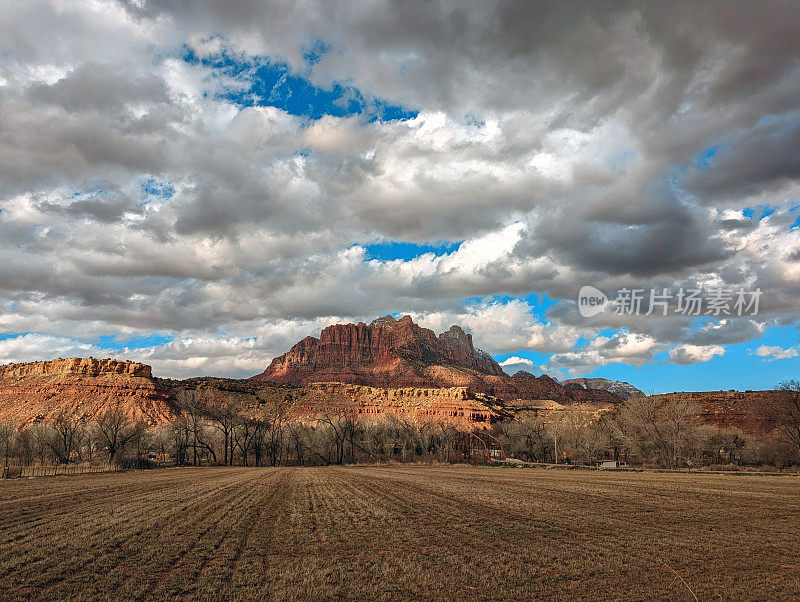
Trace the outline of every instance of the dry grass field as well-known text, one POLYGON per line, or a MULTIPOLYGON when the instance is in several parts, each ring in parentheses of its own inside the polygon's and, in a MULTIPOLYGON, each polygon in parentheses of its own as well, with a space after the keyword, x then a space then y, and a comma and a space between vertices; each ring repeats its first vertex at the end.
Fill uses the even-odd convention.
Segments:
POLYGON ((693 599, 728 598, 788 599, 800 595, 800 479, 777 477, 453 467, 414 467, 166 469, 158 471, 17 480, 0 483, 0 589, 4 598, 257 598, 449 598, 588 597, 693 599))

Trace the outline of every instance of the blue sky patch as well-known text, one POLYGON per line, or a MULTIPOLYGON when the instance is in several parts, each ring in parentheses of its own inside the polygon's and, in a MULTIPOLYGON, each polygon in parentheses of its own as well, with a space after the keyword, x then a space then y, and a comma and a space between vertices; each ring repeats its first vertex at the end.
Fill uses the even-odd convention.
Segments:
POLYGON ((651 389, 656 392, 729 390, 727 389, 748 390, 769 389, 800 371, 800 357, 770 361, 754 356, 754 351, 762 345, 778 346, 782 348, 797 347, 800 342, 797 329, 793 326, 770 328, 761 338, 733 345, 724 345, 726 353, 707 362, 685 365, 666 363, 668 356, 666 352, 658 354, 653 362, 639 368, 633 365, 613 364, 597 368, 585 376, 627 381, 641 389, 651 389))
POLYGON ((710 167, 712 163, 713 158, 718 154, 719 149, 717 145, 713 145, 708 148, 702 152, 701 152, 696 161, 696 166, 700 168, 705 167, 710 167))
POLYGON ((175 189, 169 181, 163 180, 158 180, 153 178, 149 178, 141 182, 140 202, 145 203, 151 198, 155 197, 164 199, 168 199, 173 197, 175 193, 175 189))
POLYGON ((105 335, 98 338, 96 345, 101 348, 110 350, 133 349, 138 349, 159 346, 166 344, 174 340, 175 336, 156 334, 145 335, 128 338, 118 338, 118 335, 105 335))
POLYGON ((366 259, 371 261, 375 259, 385 261, 401 259, 407 261, 428 253, 432 253, 438 256, 444 255, 456 249, 462 243, 458 242, 443 242, 432 244, 423 244, 395 241, 387 241, 385 242, 363 245, 366 251, 366 259))
MULTIPOLYGON (((188 64, 201 65, 242 83, 242 87, 228 90, 222 97, 240 106, 273 106, 291 114, 317 120, 325 115, 340 117, 360 115, 371 121, 378 120, 383 121, 413 119, 419 112, 367 96, 351 84, 336 82, 328 89, 316 86, 301 74, 292 71, 285 62, 274 61, 266 57, 252 57, 227 51, 201 58, 187 46, 182 57, 188 64)), ((310 69, 329 48, 319 42, 303 54, 310 69)))
POLYGON ((742 213, 744 217, 751 219, 755 218, 760 221, 770 216, 776 212, 776 208, 766 204, 765 204, 743 209, 742 213))

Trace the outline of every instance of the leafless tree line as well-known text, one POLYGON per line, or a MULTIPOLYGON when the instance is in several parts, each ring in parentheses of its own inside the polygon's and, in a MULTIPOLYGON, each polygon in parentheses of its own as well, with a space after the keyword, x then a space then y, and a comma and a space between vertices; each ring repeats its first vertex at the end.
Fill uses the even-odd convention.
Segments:
POLYGON ((131 464, 145 456, 149 445, 148 425, 142 422, 131 422, 119 408, 114 407, 105 411, 93 420, 87 421, 73 412, 65 410, 56 415, 53 421, 19 427, 9 422, 0 423, 0 452, 4 474, 8 474, 12 467, 62 465, 73 463, 100 462, 123 464, 131 464))
MULTIPOLYGON (((122 466, 167 465, 285 466, 290 465, 338 465, 362 462, 449 462, 461 459, 452 450, 458 429, 441 421, 417 422, 402 416, 364 417, 357 412, 355 403, 336 406, 318 416, 314 423, 290 419, 291 392, 280 398, 244 405, 238 397, 216 394, 212 397, 185 390, 178 395, 183 417, 172 424, 153 427, 129 420, 121 409, 112 407, 90 421, 64 410, 51 422, 19 428, 9 423, 0 423, 0 450, 5 475, 11 466, 64 465, 76 462, 105 462, 122 466)), ((631 464, 671 467, 729 464, 787 466, 800 461, 800 381, 787 381, 778 388, 787 394, 770 399, 759 411, 765 426, 763 436, 746 435, 739 430, 705 424, 695 404, 649 396, 632 397, 600 417, 575 407, 542 415, 523 413, 516 420, 495 424, 491 432, 502 444, 507 456, 526 461, 585 464, 614 459, 631 464)))
POLYGON ((451 445, 456 428, 434 422, 420 424, 400 416, 365 421, 352 406, 337 407, 321 414, 313 424, 289 419, 286 411, 292 399, 261 404, 256 408, 244 407, 237 402, 215 399, 213 403, 205 403, 191 395, 182 395, 182 417, 173 423, 153 427, 129 420, 120 408, 112 408, 89 422, 68 411, 61 412, 52 422, 35 424, 20 428, 10 423, 0 423, 0 448, 4 474, 9 474, 9 467, 67 465, 77 463, 104 462, 120 466, 177 465, 277 466, 296 465, 338 465, 361 462, 449 461, 451 445))
POLYGON ((631 464, 674 468, 710 465, 740 465, 785 467, 800 462, 800 381, 789 381, 777 387, 787 395, 767 397, 750 418, 760 425, 763 435, 746 434, 737 428, 726 428, 707 423, 700 415, 700 407, 694 403, 651 396, 638 396, 630 398, 613 410, 598 417, 574 407, 544 416, 531 413, 501 426, 499 436, 508 455, 531 462, 561 462, 589 464, 605 460, 615 460, 631 464))
POLYGON ((355 403, 335 406, 319 414, 313 422, 289 419, 288 410, 293 402, 289 394, 282 400, 265 401, 256 408, 244 408, 234 399, 216 399, 211 403, 204 403, 189 392, 181 396, 184 417, 171 426, 171 446, 166 445, 163 452, 172 452, 178 464, 195 465, 285 466, 290 465, 338 465, 361 462, 416 461, 449 461, 456 431, 454 427, 435 422, 418 423, 401 416, 365 419, 357 411, 355 403))

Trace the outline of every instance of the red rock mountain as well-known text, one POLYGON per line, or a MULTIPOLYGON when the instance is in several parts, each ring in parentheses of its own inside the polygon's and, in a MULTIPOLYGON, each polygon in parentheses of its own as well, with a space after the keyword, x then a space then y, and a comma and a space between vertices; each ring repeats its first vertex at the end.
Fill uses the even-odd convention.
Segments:
POLYGON ((441 388, 377 388, 341 383, 321 383, 302 388, 262 381, 212 378, 177 380, 153 378, 150 366, 135 362, 88 358, 71 358, 0 366, 0 421, 13 423, 17 427, 53 421, 64 411, 85 423, 93 422, 110 409, 120 409, 132 423, 141 421, 151 426, 172 423, 181 417, 187 406, 204 406, 211 409, 223 404, 235 404, 243 413, 258 416, 263 404, 291 402, 289 414, 292 419, 313 423, 326 413, 348 406, 367 419, 396 414, 418 421, 440 421, 466 429, 482 428, 498 420, 513 417, 494 398, 470 391, 465 387, 441 388))
POLYGON ((253 379, 302 386, 315 382, 337 382, 379 387, 469 387, 472 391, 509 399, 549 399, 568 402, 579 401, 583 402, 616 403, 621 398, 610 392, 599 390, 568 391, 555 380, 546 376, 536 377, 524 373, 509 377, 491 356, 473 345, 472 337, 456 325, 439 335, 414 323, 409 315, 397 320, 389 315, 369 323, 326 326, 319 338, 307 337, 292 347, 290 351, 274 359, 266 370, 253 379))
POLYGON ((339 324, 326 327, 318 339, 310 336, 293 346, 290 351, 274 359, 265 372, 255 378, 262 380, 300 384, 315 381, 338 381, 362 384, 374 384, 378 381, 394 385, 417 385, 416 378, 420 365, 447 365, 493 375, 505 375, 502 369, 490 355, 474 347, 471 336, 456 325, 439 335, 414 323, 409 315, 397 320, 390 315, 375 320, 369 325, 362 322, 357 324, 339 324))

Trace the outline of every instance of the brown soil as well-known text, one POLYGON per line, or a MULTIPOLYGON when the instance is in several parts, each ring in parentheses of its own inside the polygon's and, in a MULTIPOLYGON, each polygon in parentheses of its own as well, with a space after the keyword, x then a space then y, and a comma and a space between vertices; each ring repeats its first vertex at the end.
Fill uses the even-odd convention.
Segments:
POLYGON ((692 598, 791 599, 800 595, 800 481, 794 477, 743 476, 489 468, 458 466, 247 469, 179 469, 0 482, 0 587, 5 598, 295 598, 472 599, 536 597, 561 598, 692 598))

